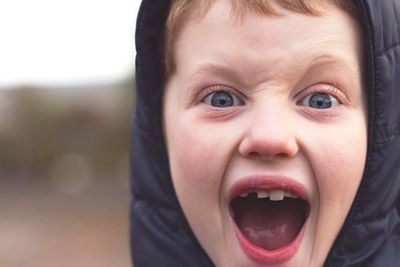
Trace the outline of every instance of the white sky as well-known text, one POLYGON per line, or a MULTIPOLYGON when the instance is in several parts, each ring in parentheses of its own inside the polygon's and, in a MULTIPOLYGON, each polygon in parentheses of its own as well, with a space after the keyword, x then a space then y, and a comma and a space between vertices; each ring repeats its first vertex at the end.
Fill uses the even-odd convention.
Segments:
POLYGON ((137 10, 141 1, 137 0, 0 0, 0 88, 17 86, 23 84, 58 85, 81 84, 111 82, 128 77, 133 72, 134 64, 134 34, 137 10))

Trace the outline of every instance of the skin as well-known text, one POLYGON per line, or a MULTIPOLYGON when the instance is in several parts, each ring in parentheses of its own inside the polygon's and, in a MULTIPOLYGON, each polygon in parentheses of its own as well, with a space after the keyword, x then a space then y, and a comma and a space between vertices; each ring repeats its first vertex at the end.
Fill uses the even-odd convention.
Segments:
POLYGON ((321 7, 322 16, 312 16, 296 13, 276 7, 282 16, 263 16, 248 11, 240 21, 233 19, 228 11, 231 7, 228 0, 215 1, 204 18, 191 17, 182 28, 175 44, 177 70, 169 79, 165 89, 163 108, 163 120, 173 182, 178 198, 191 227, 199 241, 216 266, 259 266, 248 258, 242 250, 233 230, 229 210, 229 192, 236 182, 250 175, 282 175, 303 184, 310 198, 310 213, 305 234, 298 251, 289 261, 276 266, 322 266, 325 259, 348 213, 360 183, 364 168, 367 143, 367 111, 362 90, 360 32, 356 21, 334 6, 321 7), (318 109, 309 105, 309 97, 318 92, 328 96, 334 105, 325 109, 318 109), (231 107, 214 107, 210 100, 220 91, 224 91, 235 100, 231 107))

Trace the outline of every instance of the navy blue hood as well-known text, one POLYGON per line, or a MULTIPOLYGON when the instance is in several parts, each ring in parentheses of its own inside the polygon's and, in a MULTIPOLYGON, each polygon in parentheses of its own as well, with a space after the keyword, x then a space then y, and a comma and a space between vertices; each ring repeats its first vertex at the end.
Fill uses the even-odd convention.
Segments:
MULTIPOLYGON (((351 210, 325 262, 325 267, 381 267, 400 266, 400 0, 355 0, 359 8, 360 20, 364 35, 366 88, 369 102, 368 147, 366 165, 363 178, 351 210)), ((161 48, 163 30, 170 4, 170 0, 143 0, 138 16, 136 38, 137 55, 136 60, 136 107, 132 126, 131 159, 131 185, 133 196, 131 215, 131 244, 132 256, 135 267, 183 266, 200 267, 214 266, 195 238, 178 203, 172 183, 162 131, 161 116, 162 91, 164 86, 161 48)))

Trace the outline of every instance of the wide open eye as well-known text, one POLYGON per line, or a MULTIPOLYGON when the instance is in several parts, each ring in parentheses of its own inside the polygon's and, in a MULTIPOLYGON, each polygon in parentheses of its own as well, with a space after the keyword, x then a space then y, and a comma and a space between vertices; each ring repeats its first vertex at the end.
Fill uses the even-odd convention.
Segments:
POLYGON ((316 109, 327 109, 338 105, 339 103, 338 99, 330 94, 326 93, 314 93, 307 96, 299 102, 299 105, 306 106, 316 109))
POLYGON ((242 103, 242 102, 238 97, 231 93, 227 91, 218 91, 211 93, 204 97, 203 102, 214 107, 223 108, 234 106, 243 104, 242 103))

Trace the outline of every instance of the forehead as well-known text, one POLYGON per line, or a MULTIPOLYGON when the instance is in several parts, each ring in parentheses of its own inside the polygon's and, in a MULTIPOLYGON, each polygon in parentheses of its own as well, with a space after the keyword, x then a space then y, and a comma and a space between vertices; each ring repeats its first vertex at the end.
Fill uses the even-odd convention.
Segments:
POLYGON ((359 65, 361 57, 360 40, 357 21, 334 5, 321 9, 321 15, 315 16, 292 12, 275 6, 281 15, 260 15, 248 10, 239 18, 231 15, 231 0, 219 0, 212 5, 204 17, 192 16, 185 23, 176 41, 175 51, 177 70, 182 72, 192 70, 198 66, 221 64, 236 68, 246 65, 250 72, 254 66, 254 71, 258 71, 266 66, 275 66, 269 70, 282 74, 281 66, 296 65, 305 66, 322 57, 326 57, 340 61, 345 65, 359 65))

